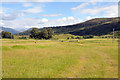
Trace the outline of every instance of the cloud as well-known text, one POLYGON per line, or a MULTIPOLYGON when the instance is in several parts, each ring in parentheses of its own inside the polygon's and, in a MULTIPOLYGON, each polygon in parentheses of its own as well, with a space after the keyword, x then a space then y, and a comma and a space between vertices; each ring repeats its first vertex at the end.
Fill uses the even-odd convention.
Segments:
MULTIPOLYGON (((85 6, 81 8, 76 7, 76 8, 73 9, 75 10, 72 10, 74 14, 75 15, 79 15, 77 16, 81 15, 86 16, 87 15, 92 16, 96 16, 109 17, 118 17, 118 5, 117 4, 115 5, 110 5, 106 6, 108 5, 100 6, 86 7, 85 6)), ((94 2, 88 4, 95 5, 97 4, 94 2)))
POLYGON ((56 21, 57 23, 54 22, 54 25, 59 26, 70 25, 79 23, 83 22, 83 20, 78 18, 72 17, 74 16, 70 16, 68 17, 64 17, 60 19, 57 19, 56 21))
POLYGON ((27 9, 22 8, 24 9, 22 10, 15 10, 11 8, 4 7, 0 7, 0 20, 14 20, 18 18, 19 17, 27 15, 33 13, 39 13, 43 11, 43 9, 44 5, 40 5, 39 3, 39 6, 37 5, 34 6, 30 3, 23 3, 22 5, 25 7, 27 7, 27 9), (33 6, 32 8, 28 8, 28 6, 33 6))
POLYGON ((91 16, 87 16, 86 19, 87 20, 93 19, 92 18, 91 16))
POLYGON ((3 9, 1 10, 0 11, 0 20, 14 20, 21 16, 24 16, 26 13, 19 11, 17 11, 13 9, 5 7, 1 7, 0 9, 3 9))
POLYGON ((0 0, 0 2, 52 2, 53 1, 54 2, 56 0, 0 0))
POLYGON ((0 5, 0 14, 2 14, 3 13, 3 9, 0 5))
POLYGON ((8 14, 4 13, 0 14, 3 16, 0 16, 0 19, 3 20, 14 20, 20 16, 23 16, 23 14, 19 12, 14 11, 14 12, 8 14))
POLYGON ((97 16, 93 17, 89 16, 87 16, 85 20, 89 20, 95 18, 99 18, 97 16))
POLYGON ((85 9, 80 12, 84 14, 96 15, 101 12, 100 10, 96 9, 85 9))
POLYGON ((117 17, 118 15, 118 5, 110 5, 112 6, 100 7, 91 9, 87 9, 81 10, 81 13, 85 14, 96 15, 100 14, 101 12, 103 15, 103 17, 117 17))
POLYGON ((25 10, 18 11, 12 10, 8 8, 6 9, 7 8, 3 8, 5 9, 1 8, 5 11, 0 11, 0 20, 7 20, 5 21, 10 20, 14 20, 18 18, 19 17, 23 16, 27 14, 34 13, 38 13, 42 12, 42 7, 32 7, 34 8, 29 8, 25 10), (6 13, 9 11, 11 13, 6 13))
POLYGON ((25 1, 32 2, 51 2, 56 0, 27 0, 25 1))
POLYGON ((75 17, 72 16, 68 17, 68 20, 73 20, 74 18, 75 17))
POLYGON ((76 10, 84 7, 88 5, 88 3, 84 3, 76 7, 70 9, 75 10, 76 10))
POLYGON ((106 7, 100 10, 102 11, 100 12, 104 11, 104 15, 102 16, 107 17, 118 17, 118 5, 113 5, 111 6, 106 7))
POLYGON ((42 8, 43 7, 32 7, 34 8, 29 8, 25 10, 21 10, 24 12, 29 13, 39 13, 43 11, 42 8))
POLYGON ((50 14, 48 15, 39 15, 37 16, 49 17, 55 17, 63 15, 61 14, 50 14))
POLYGON ((65 17, 57 19, 52 19, 54 20, 51 19, 49 20, 46 18, 37 19, 39 18, 35 19, 37 18, 27 18, 17 19, 13 21, 3 21, 4 25, 4 26, 13 28, 19 30, 27 28, 37 27, 38 28, 46 27, 59 26, 70 25, 78 23, 83 22, 83 20, 76 18, 69 16, 71 17, 65 17))
POLYGON ((0 26, 4 26, 4 24, 1 20, 0 25, 0 26))
POLYGON ((62 20, 64 21, 68 20, 72 20, 76 19, 72 16, 68 16, 70 17, 63 17, 62 20))
POLYGON ((34 6, 30 3, 23 3, 24 8, 25 7, 29 7, 34 6))
POLYGON ((9 27, 19 30, 20 29, 24 29, 26 25, 27 26, 36 26, 37 25, 38 27, 38 23, 42 20, 38 19, 30 18, 21 18, 23 19, 19 19, 8 21, 1 21, 5 24, 3 25, 7 27, 9 28, 9 27))
POLYGON ((0 0, 0 2, 119 2, 119 0, 0 0))
POLYGON ((23 26, 26 28, 31 28, 36 27, 34 28, 39 28, 39 26, 23 26))
POLYGON ((63 17, 62 20, 65 21, 68 19, 65 17, 63 17))
POLYGON ((42 22, 48 22, 48 19, 44 18, 43 17, 42 22))

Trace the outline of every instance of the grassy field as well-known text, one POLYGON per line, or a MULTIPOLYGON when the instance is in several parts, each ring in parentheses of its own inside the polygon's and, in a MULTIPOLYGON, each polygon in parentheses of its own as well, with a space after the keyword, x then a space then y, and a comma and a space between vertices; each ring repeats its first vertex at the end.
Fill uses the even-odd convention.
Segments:
POLYGON ((70 42, 68 41, 62 42, 58 40, 54 41, 56 40, 21 40, 20 39, 16 40, 4 39, 2 41, 2 70, 3 78, 59 78, 85 78, 117 78, 118 76, 118 46, 117 39, 113 44, 111 39, 96 39, 92 38, 94 39, 79 40, 78 42, 70 42))

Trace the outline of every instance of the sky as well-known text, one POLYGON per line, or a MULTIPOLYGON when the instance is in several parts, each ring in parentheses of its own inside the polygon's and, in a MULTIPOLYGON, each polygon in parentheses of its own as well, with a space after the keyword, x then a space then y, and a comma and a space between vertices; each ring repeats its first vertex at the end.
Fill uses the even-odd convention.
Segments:
POLYGON ((1 7, 0 5, 0 26, 5 26, 3 27, 12 28, 21 31, 30 28, 35 27, 39 28, 48 27, 53 27, 57 26, 70 25, 83 22, 94 18, 106 18, 117 17, 118 15, 118 2, 2 2, 1 4, 0 2, 1 7))

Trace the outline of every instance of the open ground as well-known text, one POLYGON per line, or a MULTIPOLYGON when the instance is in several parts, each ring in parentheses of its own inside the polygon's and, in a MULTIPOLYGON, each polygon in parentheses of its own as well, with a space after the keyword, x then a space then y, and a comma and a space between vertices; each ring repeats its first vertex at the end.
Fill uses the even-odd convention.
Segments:
POLYGON ((114 43, 112 43, 112 39, 98 39, 92 38, 94 39, 87 39, 75 41, 70 42, 70 41, 50 40, 35 40, 31 39, 27 40, 13 39, 14 40, 7 39, 3 39, 2 42, 2 70, 3 78, 66 78, 70 77, 75 78, 117 78, 118 76, 118 43, 116 39, 114 43))

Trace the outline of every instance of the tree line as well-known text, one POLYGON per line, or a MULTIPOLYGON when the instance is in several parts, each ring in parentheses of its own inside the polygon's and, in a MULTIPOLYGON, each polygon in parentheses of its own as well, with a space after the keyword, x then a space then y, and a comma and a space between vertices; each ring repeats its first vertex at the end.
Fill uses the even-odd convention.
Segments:
POLYGON ((81 36, 73 37, 75 36, 67 37, 67 39, 85 39, 94 38, 94 36, 92 35, 83 35, 85 36, 81 36))
POLYGON ((53 37, 54 33, 55 32, 51 29, 53 28, 44 29, 41 31, 40 32, 37 28, 33 28, 30 33, 30 38, 39 39, 49 39, 53 37))

